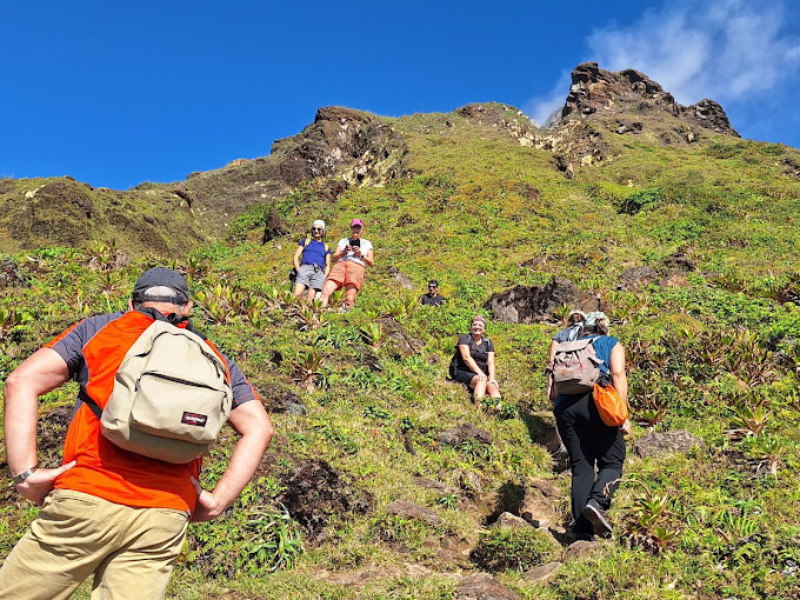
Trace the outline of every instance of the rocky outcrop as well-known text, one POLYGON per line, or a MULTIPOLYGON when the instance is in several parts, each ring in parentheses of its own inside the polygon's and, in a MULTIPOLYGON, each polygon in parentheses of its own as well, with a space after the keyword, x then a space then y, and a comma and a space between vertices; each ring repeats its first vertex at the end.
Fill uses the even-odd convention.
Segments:
POLYGON ((555 320, 554 313, 564 305, 574 308, 579 308, 585 312, 601 310, 602 303, 599 297, 580 290, 577 286, 568 280, 560 277, 555 277, 543 287, 535 286, 517 286, 507 291, 494 294, 485 305, 485 309, 491 312, 495 320, 507 323, 530 323, 555 320))
MULTIPOLYGON (((572 84, 561 114, 561 123, 572 117, 586 118, 592 115, 608 114, 612 115, 626 112, 647 113, 662 112, 717 133, 739 137, 738 133, 733 129, 723 108, 716 101, 705 99, 688 107, 680 104, 659 84, 640 72, 630 69, 614 73, 599 68, 596 62, 587 62, 579 65, 572 71, 572 84)), ((642 126, 640 122, 637 127, 625 126, 625 130, 617 133, 625 133, 629 131, 641 132, 642 126)))
POLYGON ((404 139, 379 117, 361 111, 340 107, 325 107, 318 110, 313 124, 305 128, 299 135, 276 141, 272 148, 273 154, 283 155, 279 169, 280 180, 293 187, 304 181, 322 177, 342 176, 345 180, 355 183, 396 178, 400 174, 398 168, 400 161, 406 150, 404 139))

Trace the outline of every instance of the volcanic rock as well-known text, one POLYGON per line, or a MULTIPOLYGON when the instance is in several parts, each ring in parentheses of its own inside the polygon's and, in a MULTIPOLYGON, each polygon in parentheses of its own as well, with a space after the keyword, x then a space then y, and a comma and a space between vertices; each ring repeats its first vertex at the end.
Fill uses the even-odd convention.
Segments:
POLYGON ((585 312, 601 310, 601 301, 599 297, 580 290, 577 286, 568 280, 560 277, 555 277, 543 287, 535 286, 517 286, 508 291, 494 294, 484 307, 491 312, 495 320, 507 323, 529 323, 553 320, 555 311, 565 305, 575 308, 579 308, 585 312))

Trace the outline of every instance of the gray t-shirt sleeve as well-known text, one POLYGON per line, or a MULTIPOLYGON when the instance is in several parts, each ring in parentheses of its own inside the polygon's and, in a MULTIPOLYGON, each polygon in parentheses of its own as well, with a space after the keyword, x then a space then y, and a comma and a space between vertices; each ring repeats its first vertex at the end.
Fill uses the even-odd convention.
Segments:
POLYGON ((84 367, 85 359, 82 350, 97 332, 110 322, 120 317, 124 312, 119 312, 88 318, 80 321, 44 346, 55 350, 67 364, 69 369, 70 375, 74 377, 84 367))
POLYGON ((225 356, 230 371, 231 383, 233 394, 233 409, 249 401, 258 399, 258 396, 252 384, 249 382, 240 368, 234 361, 225 356))

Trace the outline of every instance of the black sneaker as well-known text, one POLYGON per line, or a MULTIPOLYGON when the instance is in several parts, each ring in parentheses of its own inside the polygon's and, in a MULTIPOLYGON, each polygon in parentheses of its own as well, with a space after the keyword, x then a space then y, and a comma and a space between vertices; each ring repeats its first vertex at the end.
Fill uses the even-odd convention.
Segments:
POLYGON ((591 522, 595 533, 602 537, 611 537, 613 532, 613 528, 607 517, 606 513, 594 499, 590 499, 581 514, 591 522))

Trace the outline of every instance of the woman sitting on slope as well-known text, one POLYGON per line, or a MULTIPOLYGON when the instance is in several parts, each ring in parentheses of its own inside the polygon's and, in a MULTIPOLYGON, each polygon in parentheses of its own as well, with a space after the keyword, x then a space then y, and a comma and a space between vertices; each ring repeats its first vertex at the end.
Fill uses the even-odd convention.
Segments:
POLYGON ((474 390, 474 399, 477 404, 488 392, 489 397, 500 399, 500 393, 499 386, 496 380, 495 357, 495 348, 490 339, 482 337, 486 329, 486 319, 480 315, 476 315, 472 321, 470 334, 463 334, 459 338, 455 353, 451 361, 449 371, 450 377, 474 390))

